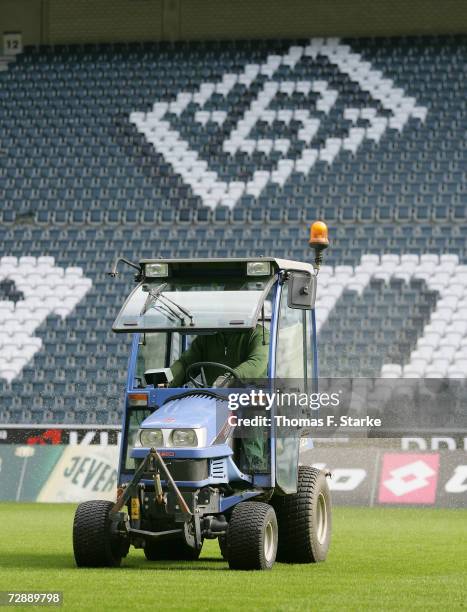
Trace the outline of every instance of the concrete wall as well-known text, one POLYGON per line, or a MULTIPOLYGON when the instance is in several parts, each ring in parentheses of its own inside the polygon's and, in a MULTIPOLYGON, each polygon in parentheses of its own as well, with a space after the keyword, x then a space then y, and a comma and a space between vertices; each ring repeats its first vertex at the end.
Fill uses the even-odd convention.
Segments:
POLYGON ((195 0, 183 0, 181 8, 181 37, 189 39, 217 38, 257 38, 324 36, 384 36, 410 34, 454 33, 467 32, 467 2, 463 0, 281 0, 195 0))
MULTIPOLYGON (((18 31, 22 32, 23 41, 23 45, 37 44, 38 41, 42 40, 42 26, 44 21, 42 13, 43 7, 41 0, 0 0, 0 34, 7 32, 18 31)), ((0 42, 0 54, 1 52, 1 40, 0 42)))
POLYGON ((47 42, 54 44, 74 42, 108 42, 150 40, 160 40, 163 36, 162 28, 163 0, 42 0, 48 5, 47 24, 47 42))
POLYGON ((379 36, 444 33, 467 33, 467 0, 0 0, 0 33, 7 31, 22 31, 24 44, 50 44, 152 40, 170 40, 328 36, 379 36))

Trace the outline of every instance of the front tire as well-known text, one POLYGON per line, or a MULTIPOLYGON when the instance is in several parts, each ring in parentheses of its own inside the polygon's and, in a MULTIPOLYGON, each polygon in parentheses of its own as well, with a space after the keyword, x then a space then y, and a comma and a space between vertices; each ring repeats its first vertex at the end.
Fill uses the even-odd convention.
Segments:
POLYGON ((79 504, 75 514, 73 528, 73 545, 75 561, 78 567, 120 567, 122 557, 126 555, 128 548, 122 538, 111 533, 111 520, 109 514, 114 504, 110 501, 94 500, 79 504))
POLYGON ((262 570, 271 569, 275 561, 278 543, 278 526, 275 511, 269 504, 258 502, 241 502, 233 509, 228 528, 226 554, 230 569, 243 570, 262 570))
POLYGON ((324 472, 309 466, 299 466, 297 493, 275 498, 275 506, 278 518, 279 532, 279 542, 277 560, 286 563, 315 563, 325 561, 330 545, 332 521, 330 492, 324 472))

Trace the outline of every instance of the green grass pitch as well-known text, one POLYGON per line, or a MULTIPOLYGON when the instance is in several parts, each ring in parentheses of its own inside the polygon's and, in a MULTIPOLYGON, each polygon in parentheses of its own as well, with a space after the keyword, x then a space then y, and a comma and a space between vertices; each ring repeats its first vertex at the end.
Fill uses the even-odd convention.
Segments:
POLYGON ((132 548, 121 569, 77 569, 74 565, 71 539, 74 505, 0 504, 0 590, 59 590, 64 592, 64 610, 192 610, 196 611, 263 610, 274 611, 345 610, 397 610, 456 609, 465 607, 466 513, 462 510, 371 508, 335 508, 331 551, 326 563, 306 566, 278 564, 269 572, 231 572, 220 556, 217 541, 207 541, 198 562, 147 562, 141 552, 132 548))

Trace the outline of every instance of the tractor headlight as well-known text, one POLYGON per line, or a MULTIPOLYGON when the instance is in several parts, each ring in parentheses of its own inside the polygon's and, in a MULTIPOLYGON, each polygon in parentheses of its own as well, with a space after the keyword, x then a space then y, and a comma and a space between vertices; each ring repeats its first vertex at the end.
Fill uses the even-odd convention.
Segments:
POLYGON ((174 429, 171 435, 172 446, 177 447, 185 447, 198 446, 198 440, 197 435, 195 430, 191 429, 174 429))
POLYGON ((142 447, 153 447, 157 448, 163 446, 163 437, 161 429, 153 429, 155 430, 147 429, 142 429, 140 432, 140 440, 142 447))
POLYGON ((151 264, 145 264, 145 277, 149 278, 153 278, 168 277, 168 263, 153 263, 151 264))
POLYGON ((270 269, 270 262, 260 261, 247 262, 247 276, 269 276, 271 272, 270 269))

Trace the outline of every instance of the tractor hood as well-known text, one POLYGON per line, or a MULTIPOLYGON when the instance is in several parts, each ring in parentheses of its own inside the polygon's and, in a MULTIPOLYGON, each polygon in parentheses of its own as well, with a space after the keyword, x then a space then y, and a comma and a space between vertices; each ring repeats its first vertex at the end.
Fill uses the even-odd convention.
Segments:
POLYGON ((169 400, 141 423, 141 429, 206 429, 206 447, 212 444, 226 424, 229 413, 228 402, 224 399, 216 398, 204 393, 194 393, 184 397, 169 400))

